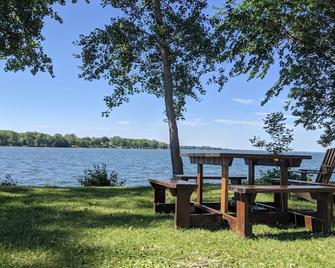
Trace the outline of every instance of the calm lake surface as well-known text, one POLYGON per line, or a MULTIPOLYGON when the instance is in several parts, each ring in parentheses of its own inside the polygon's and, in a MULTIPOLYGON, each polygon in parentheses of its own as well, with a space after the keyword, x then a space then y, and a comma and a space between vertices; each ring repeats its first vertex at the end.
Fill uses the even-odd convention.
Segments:
MULTIPOLYGON (((131 149, 89 148, 39 148, 17 147, 0 147, 0 176, 1 178, 8 173, 21 185, 43 186, 47 185, 52 186, 79 186, 75 177, 82 174, 84 169, 92 167, 93 163, 106 163, 108 170, 115 170, 121 178, 127 179, 127 185, 148 185, 147 180, 150 177, 169 177, 171 174, 171 164, 169 150, 131 149)), ((323 157, 323 153, 293 152, 297 154, 307 154, 312 155, 312 160, 303 160, 301 168, 319 168, 321 162, 323 157)), ((230 175, 247 175, 247 167, 242 159, 234 159, 233 164, 230 170, 230 175)), ((196 174, 196 165, 190 164, 188 158, 183 158, 184 168, 184 174, 196 174)), ((212 166, 204 166, 204 174, 220 175, 220 167, 212 166)), ((185 153, 190 152, 205 152, 200 150, 181 150, 185 153)), ((261 169, 266 171, 266 167, 257 167, 256 172, 258 176, 261 169)), ((229 150, 229 152, 253 152, 251 151, 243 151, 229 150)), ((221 151, 209 151, 212 152, 223 152, 221 151)))

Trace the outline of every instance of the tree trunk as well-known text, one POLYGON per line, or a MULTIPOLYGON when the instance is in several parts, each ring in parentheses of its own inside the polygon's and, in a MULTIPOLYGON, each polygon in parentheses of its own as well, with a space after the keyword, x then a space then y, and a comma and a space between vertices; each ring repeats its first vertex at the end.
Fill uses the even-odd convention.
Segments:
MULTIPOLYGON (((179 174, 183 174, 183 165, 182 160, 180 156, 180 150, 178 130, 174 108, 173 91, 173 81, 172 77, 170 57, 168 47, 165 40, 164 33, 158 35, 159 45, 162 63, 163 69, 164 90, 164 94, 165 106, 169 129, 170 149, 171 158, 173 175, 179 174)), ((154 13, 157 25, 161 30, 164 27, 163 22, 162 12, 161 11, 160 0, 153 0, 154 13)))

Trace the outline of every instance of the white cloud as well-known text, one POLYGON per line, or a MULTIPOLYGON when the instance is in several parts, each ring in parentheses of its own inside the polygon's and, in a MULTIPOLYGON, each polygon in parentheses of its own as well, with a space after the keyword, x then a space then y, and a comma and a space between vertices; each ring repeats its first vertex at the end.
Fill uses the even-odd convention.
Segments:
POLYGON ((256 112, 253 114, 261 116, 265 116, 271 113, 267 112, 256 112))
MULTIPOLYGON (((254 112, 254 115, 265 116, 271 113, 269 112, 254 112)), ((290 114, 284 114, 284 117, 288 119, 296 119, 299 118, 290 114)))
POLYGON ((249 120, 240 120, 222 119, 216 119, 215 122, 224 124, 229 125, 246 125, 259 126, 263 125, 263 122, 259 121, 249 120))
POLYGON ((232 100, 241 104, 253 104, 255 101, 252 99, 246 99, 236 98, 232 98, 232 100))
POLYGON ((117 124, 124 126, 128 126, 132 123, 131 122, 126 120, 121 120, 123 121, 118 121, 117 124))
POLYGON ((189 127, 202 127, 208 125, 202 118, 196 118, 192 119, 181 121, 181 125, 189 127))
POLYGON ((284 117, 288 119, 294 119, 294 120, 298 118, 297 116, 294 116, 290 114, 284 114, 284 117))

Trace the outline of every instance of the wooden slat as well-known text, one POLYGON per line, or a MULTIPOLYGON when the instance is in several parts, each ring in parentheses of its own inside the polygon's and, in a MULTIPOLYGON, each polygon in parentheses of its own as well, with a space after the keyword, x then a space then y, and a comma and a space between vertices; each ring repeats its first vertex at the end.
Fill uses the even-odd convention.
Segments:
POLYGON ((199 204, 194 202, 192 202, 193 206, 198 208, 208 213, 212 213, 222 215, 221 211, 215 209, 207 206, 203 204, 199 204))
MULTIPOLYGON (((335 184, 327 183, 328 184, 324 183, 320 183, 309 181, 293 180, 288 180, 288 184, 293 184, 304 185, 308 186, 309 185, 315 185, 328 186, 335 187, 335 184)), ((271 178, 270 181, 274 183, 278 184, 280 183, 280 179, 276 178, 271 178)))
POLYGON ((332 148, 327 150, 322 162, 321 167, 320 165, 319 173, 315 181, 318 182, 324 183, 328 183, 334 170, 335 166, 335 148, 332 148), (325 172, 326 170, 326 174, 325 172))
POLYGON ((314 185, 307 185, 309 186, 303 185, 230 185, 229 190, 240 193, 291 193, 289 192, 295 193, 299 192, 320 193, 331 193, 335 192, 335 187, 328 186, 314 185))

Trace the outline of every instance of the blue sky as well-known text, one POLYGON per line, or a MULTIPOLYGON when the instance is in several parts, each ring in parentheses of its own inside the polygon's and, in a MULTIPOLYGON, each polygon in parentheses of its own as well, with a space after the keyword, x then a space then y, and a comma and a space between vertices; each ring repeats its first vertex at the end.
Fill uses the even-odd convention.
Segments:
MULTIPOLYGON (((101 113, 106 109, 102 98, 112 92, 106 81, 88 82, 78 78, 79 71, 77 67, 80 63, 73 56, 77 49, 71 42, 78 40, 79 34, 87 34, 96 27, 100 27, 108 23, 111 16, 118 14, 111 8, 101 8, 97 0, 88 5, 81 3, 58 8, 60 14, 65 23, 60 24, 47 20, 45 25, 44 32, 46 39, 44 43, 45 51, 53 59, 56 78, 51 78, 48 74, 42 73, 32 76, 29 71, 14 73, 5 73, 0 62, 0 78, 1 82, 0 91, 0 129, 10 129, 18 131, 39 131, 52 134, 57 133, 75 133, 79 136, 118 136, 133 138, 142 138, 155 139, 168 142, 168 130, 164 121, 164 106, 162 100, 150 95, 144 94, 132 97, 130 102, 116 109, 109 118, 102 118, 101 113)), ((273 100, 265 106, 261 108, 260 103, 266 91, 274 82, 278 76, 278 70, 275 66, 264 80, 247 81, 246 77, 238 77, 229 81, 222 92, 217 92, 216 86, 209 86, 200 103, 190 100, 187 104, 186 120, 178 123, 181 145, 206 145, 237 149, 252 149, 249 140, 253 135, 265 136, 262 130, 262 120, 268 112, 281 111, 285 98, 284 94, 273 100)), ((296 150, 303 151, 324 151, 316 142, 320 134, 320 131, 306 131, 300 127, 294 127, 295 140, 292 147, 296 150)), ((293 128, 292 119, 288 114, 288 122, 293 128)))

